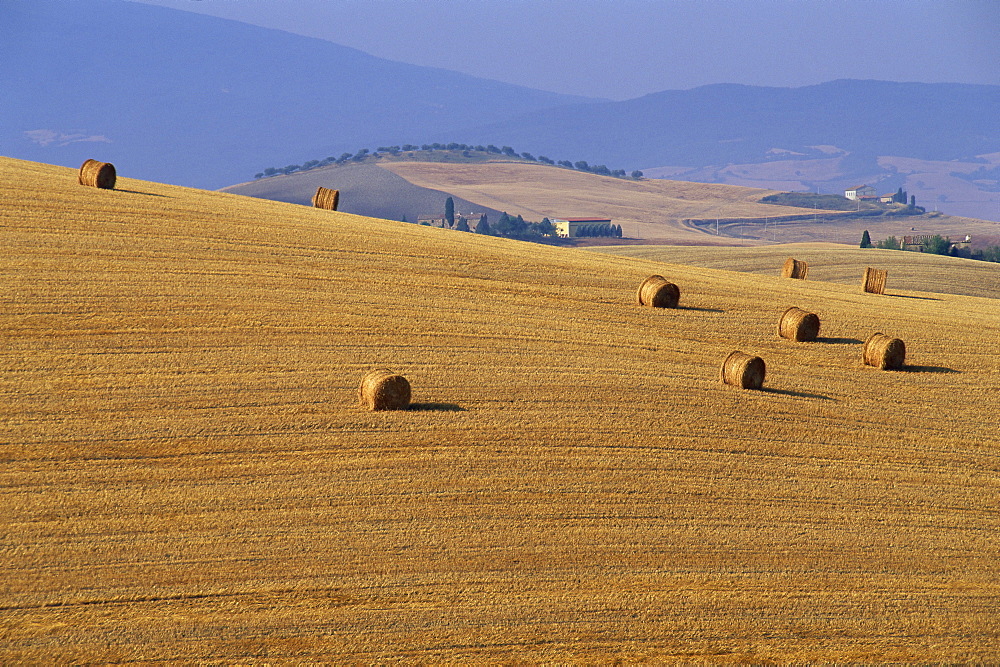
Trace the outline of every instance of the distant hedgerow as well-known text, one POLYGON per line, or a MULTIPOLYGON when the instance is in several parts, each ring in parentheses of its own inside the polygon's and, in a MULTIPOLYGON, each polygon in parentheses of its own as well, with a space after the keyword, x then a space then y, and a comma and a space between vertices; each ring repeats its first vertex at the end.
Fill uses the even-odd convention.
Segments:
POLYGON ((254 178, 259 179, 315 169, 335 164, 339 165, 350 162, 364 162, 370 159, 379 159, 384 155, 396 157, 404 153, 447 151, 460 153, 463 158, 474 158, 473 152, 488 155, 503 155, 513 159, 546 164, 584 172, 624 179, 638 180, 643 178, 643 172, 639 170, 611 169, 605 165, 591 165, 585 160, 573 162, 566 160, 557 161, 542 155, 536 157, 530 152, 518 152, 510 146, 498 147, 492 144, 485 146, 451 142, 447 144, 438 143, 417 145, 411 144, 380 146, 373 151, 367 148, 363 148, 354 153, 345 152, 339 157, 328 157, 321 160, 310 160, 300 165, 294 164, 279 168, 269 167, 255 174, 254 178))

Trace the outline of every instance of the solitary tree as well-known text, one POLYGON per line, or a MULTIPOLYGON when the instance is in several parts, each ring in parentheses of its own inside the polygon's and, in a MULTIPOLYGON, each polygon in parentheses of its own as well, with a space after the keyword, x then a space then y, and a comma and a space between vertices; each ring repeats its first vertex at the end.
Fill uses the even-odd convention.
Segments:
POLYGON ((871 248, 872 246, 870 237, 869 232, 866 228, 863 233, 860 244, 860 248, 871 248))
POLYGON ((455 217, 454 202, 453 198, 449 196, 445 202, 445 211, 444 215, 446 223, 450 227, 454 227, 455 217))
POLYGON ((634 179, 639 179, 643 177, 643 172, 640 170, 633 170, 630 175, 634 179))

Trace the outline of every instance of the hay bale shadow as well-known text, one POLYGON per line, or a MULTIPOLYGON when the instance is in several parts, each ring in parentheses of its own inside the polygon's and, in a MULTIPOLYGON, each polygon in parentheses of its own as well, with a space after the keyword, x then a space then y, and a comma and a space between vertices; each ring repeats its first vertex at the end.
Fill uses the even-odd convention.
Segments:
POLYGON ((405 409, 412 411, 444 411, 453 412, 466 411, 466 409, 457 404, 438 402, 425 402, 421 403, 412 403, 405 409))
POLYGON ((833 337, 816 337, 815 342, 830 344, 860 344, 864 341, 855 338, 833 337))
POLYGON ((833 401, 837 401, 834 398, 824 395, 805 392, 779 389, 768 387, 762 387, 758 391, 769 393, 797 397, 833 401))
POLYGON ((887 294, 883 295, 896 298, 902 298, 922 300, 932 300, 939 301, 942 299, 931 297, 924 297, 908 295, 896 294, 887 294))
POLYGON ((171 198, 170 196, 156 193, 145 192, 132 190, 121 189, 117 189, 117 192, 120 192, 134 194, 149 196, 165 198, 171 198))
POLYGON ((961 373, 961 371, 946 367, 918 365, 905 365, 898 370, 902 372, 912 372, 917 373, 921 372, 934 373, 961 373))
POLYGON ((680 310, 684 310, 700 312, 720 313, 724 313, 725 311, 720 309, 710 308, 705 308, 690 306, 686 306, 680 305, 675 309, 680 310))

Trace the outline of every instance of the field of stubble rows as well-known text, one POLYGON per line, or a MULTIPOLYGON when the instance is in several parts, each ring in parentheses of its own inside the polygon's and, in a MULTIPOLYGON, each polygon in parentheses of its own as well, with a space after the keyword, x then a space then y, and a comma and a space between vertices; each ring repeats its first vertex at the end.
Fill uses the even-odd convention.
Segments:
POLYGON ((528 244, 121 178, 114 192, 80 187, 74 170, 0 159, 0 661, 362 662, 853 661, 988 661, 1000 651, 1000 434, 1000 300, 935 292, 931 276, 920 293, 892 288, 886 296, 862 294, 855 285, 793 280, 528 244), (356 406, 356 385, 364 371, 382 365, 403 373, 414 387, 413 410, 369 413, 356 406), (719 383, 718 366, 734 348, 763 356, 769 367, 764 391, 742 391, 719 383), (884 372, 862 366, 860 341, 877 330, 906 340, 908 370, 884 372), (819 342, 793 343, 774 336, 777 317, 790 304, 816 312, 823 321, 819 342), (656 311, 633 305, 635 287, 654 272, 681 286, 681 309, 656 311))

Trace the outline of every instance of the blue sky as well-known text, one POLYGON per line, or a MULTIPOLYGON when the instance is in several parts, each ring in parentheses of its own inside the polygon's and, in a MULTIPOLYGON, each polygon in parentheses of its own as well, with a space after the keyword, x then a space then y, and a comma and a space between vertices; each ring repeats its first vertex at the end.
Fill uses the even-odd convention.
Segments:
POLYGON ((621 100, 669 89, 685 89, 712 83, 743 83, 753 85, 798 86, 845 78, 1000 85, 1000 0, 331 0, 136 0, 141 2, 213 15, 325 39, 392 60, 442 68, 546 90, 621 100))

